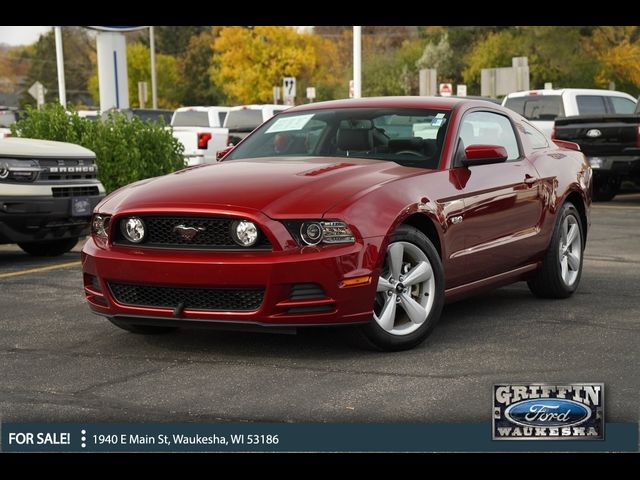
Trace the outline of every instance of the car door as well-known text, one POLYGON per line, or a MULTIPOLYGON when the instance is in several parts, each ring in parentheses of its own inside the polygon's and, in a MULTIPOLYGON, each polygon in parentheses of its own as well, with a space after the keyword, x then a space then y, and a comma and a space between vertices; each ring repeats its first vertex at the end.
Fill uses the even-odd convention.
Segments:
POLYGON ((468 280, 474 281, 503 273, 524 266, 531 257, 530 247, 535 244, 535 236, 539 229, 543 205, 539 176, 533 165, 525 157, 521 142, 510 118, 498 112, 486 111, 471 111, 464 115, 460 124, 453 167, 460 181, 464 204, 462 218, 452 219, 463 226, 465 248, 452 254, 465 263, 468 280), (466 167, 460 162, 468 145, 496 145, 504 147, 508 155, 506 162, 466 167))

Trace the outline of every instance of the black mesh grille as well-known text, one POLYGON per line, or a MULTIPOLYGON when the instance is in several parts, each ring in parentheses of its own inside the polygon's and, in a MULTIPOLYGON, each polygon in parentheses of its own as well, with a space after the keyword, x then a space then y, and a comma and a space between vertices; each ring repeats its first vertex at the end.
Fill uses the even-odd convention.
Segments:
POLYGON ((56 187, 52 188, 53 197, 65 197, 88 196, 96 196, 99 194, 99 190, 97 186, 90 186, 85 187, 56 187))
POLYGON ((288 299, 294 300, 317 299, 325 298, 326 294, 320 285, 312 283, 306 283, 302 284, 296 284, 292 285, 291 291, 288 299))
POLYGON ((109 283, 110 289, 115 299, 120 303, 126 305, 175 308, 182 304, 183 308, 203 310, 238 311, 248 311, 257 310, 261 305, 264 294, 264 289, 224 289, 190 288, 140 285, 116 283, 109 283))
MULTIPOLYGON (((271 250, 271 244, 260 231, 257 243, 253 246, 246 248, 239 245, 234 241, 231 235, 231 225, 235 219, 214 217, 163 216, 140 216, 145 223, 147 233, 142 243, 135 245, 153 247, 191 249, 224 249, 271 250), (184 238, 174 229, 181 225, 199 230, 197 234, 191 239, 184 238)), ((114 228, 114 242, 121 244, 132 244, 124 238, 119 225, 114 228)))

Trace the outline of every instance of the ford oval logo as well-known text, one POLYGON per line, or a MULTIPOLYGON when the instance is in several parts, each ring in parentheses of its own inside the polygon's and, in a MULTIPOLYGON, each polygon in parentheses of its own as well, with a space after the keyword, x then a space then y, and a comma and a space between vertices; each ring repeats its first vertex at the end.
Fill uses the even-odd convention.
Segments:
POLYGON ((586 132, 586 136, 590 138, 597 138, 601 136, 602 134, 602 132, 598 129, 591 129, 586 132))
POLYGON ((584 422, 590 418, 591 412, 587 406, 573 400, 553 398, 528 399, 514 404, 506 408, 505 417, 515 423, 524 426, 543 427, 556 427, 577 425, 584 422))

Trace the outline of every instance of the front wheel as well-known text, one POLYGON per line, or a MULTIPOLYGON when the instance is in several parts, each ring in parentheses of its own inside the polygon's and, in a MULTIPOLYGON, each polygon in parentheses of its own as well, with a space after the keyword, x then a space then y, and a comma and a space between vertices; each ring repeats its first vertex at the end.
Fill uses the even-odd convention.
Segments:
POLYGON ((383 351, 396 351, 410 349, 422 343, 433 329, 440 316, 444 301, 444 273, 439 255, 432 243, 424 234, 415 228, 407 225, 401 225, 391 238, 377 285, 377 291, 374 303, 374 319, 368 324, 360 327, 360 331, 370 346, 383 351))
POLYGON ((78 242, 79 238, 77 237, 46 241, 22 243, 18 243, 18 246, 24 251, 33 256, 49 256, 49 257, 61 255, 73 249, 78 242))
POLYGON ((540 268, 533 279, 528 281, 529 288, 536 296, 544 298, 566 298, 572 295, 577 288, 581 277, 583 261, 584 245, 583 225, 578 212, 574 205, 566 202, 559 213, 551 243, 540 268))

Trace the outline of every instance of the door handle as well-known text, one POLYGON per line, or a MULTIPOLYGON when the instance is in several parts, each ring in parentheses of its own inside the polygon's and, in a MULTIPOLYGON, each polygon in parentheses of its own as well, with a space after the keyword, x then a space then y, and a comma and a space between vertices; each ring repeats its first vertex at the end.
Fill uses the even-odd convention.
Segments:
POLYGON ((537 184, 538 181, 537 178, 532 176, 528 174, 525 174, 525 177, 524 182, 527 186, 531 187, 537 184))

